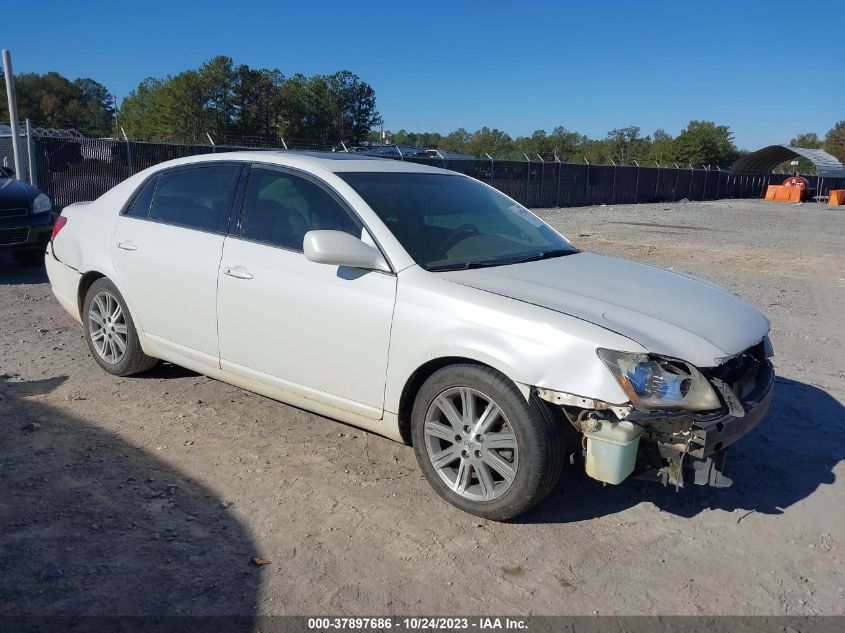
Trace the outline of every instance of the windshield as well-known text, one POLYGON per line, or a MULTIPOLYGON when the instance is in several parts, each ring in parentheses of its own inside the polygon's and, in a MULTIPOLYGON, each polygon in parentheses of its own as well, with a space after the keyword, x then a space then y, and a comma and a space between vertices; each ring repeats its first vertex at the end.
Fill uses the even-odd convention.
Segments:
POLYGON ((571 244, 527 210, 493 189, 463 176, 447 174, 366 172, 362 173, 338 173, 370 206, 419 265, 430 272, 512 264, 568 255, 578 252, 571 244))

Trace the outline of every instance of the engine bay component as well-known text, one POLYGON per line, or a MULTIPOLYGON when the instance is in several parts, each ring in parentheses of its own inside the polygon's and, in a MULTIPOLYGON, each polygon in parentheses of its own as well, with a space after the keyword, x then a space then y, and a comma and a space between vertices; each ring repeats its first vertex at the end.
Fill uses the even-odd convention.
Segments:
POLYGON ((765 414, 771 401, 774 379, 771 344, 765 337, 761 342, 742 352, 720 359, 717 366, 698 369, 686 362, 648 354, 634 354, 598 349, 599 355, 632 399, 632 404, 620 405, 547 389, 537 389, 536 394, 547 402, 557 405, 582 440, 586 474, 600 481, 616 484, 629 476, 655 481, 679 489, 689 484, 728 487, 733 482, 722 473, 727 448, 754 428, 765 414))
POLYGON ((630 405, 616 405, 602 401, 553 390, 539 388, 535 391, 539 397, 545 401, 554 404, 566 407, 597 411, 610 411, 614 413, 618 419, 624 419, 634 408, 630 405))
POLYGON ((586 439, 586 455, 585 470, 590 477, 606 483, 619 484, 632 473, 635 467, 640 437, 644 432, 642 428, 628 421, 610 421, 591 418, 592 424, 583 431, 586 439))

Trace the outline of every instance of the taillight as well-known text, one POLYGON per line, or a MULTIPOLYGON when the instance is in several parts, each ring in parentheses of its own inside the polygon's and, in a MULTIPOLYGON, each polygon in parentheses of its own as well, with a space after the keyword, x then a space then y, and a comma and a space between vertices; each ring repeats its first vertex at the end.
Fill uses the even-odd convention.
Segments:
POLYGON ((56 220, 53 227, 51 238, 51 242, 54 240, 62 228, 66 225, 67 221, 66 217, 60 215, 56 220))

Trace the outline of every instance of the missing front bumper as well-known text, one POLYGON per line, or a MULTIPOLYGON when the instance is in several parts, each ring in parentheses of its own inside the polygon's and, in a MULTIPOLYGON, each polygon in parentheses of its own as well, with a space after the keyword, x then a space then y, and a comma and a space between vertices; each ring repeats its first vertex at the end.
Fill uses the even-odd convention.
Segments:
POLYGON ((614 405, 564 393, 542 390, 536 392, 543 400, 561 407, 570 423, 584 437, 587 475, 607 483, 617 484, 629 476, 656 481, 679 488, 689 484, 728 487, 733 482, 723 474, 726 448, 750 432, 762 420, 771 402, 774 382, 774 371, 770 361, 761 359, 752 392, 732 391, 728 385, 715 378, 710 379, 721 395, 725 406, 722 411, 708 414, 697 414, 683 411, 671 412, 636 411, 625 405, 614 405), (632 424, 636 425, 640 433, 620 433, 632 424), (600 452, 588 444, 602 441, 600 452), (635 465, 631 464, 631 449, 636 452, 635 465))
POLYGON ((727 487, 733 482, 723 474, 727 448, 755 428, 766 414, 772 399, 775 373, 770 362, 766 361, 763 366, 756 387, 741 402, 736 397, 728 404, 729 414, 692 417, 688 430, 682 433, 671 433, 652 426, 659 427, 667 421, 664 417, 651 419, 642 415, 637 416, 640 424, 650 428, 643 437, 634 477, 652 480, 679 488, 687 484, 727 487))
POLYGON ((704 459, 697 459, 682 453, 677 453, 666 455, 660 459, 660 466, 654 465, 643 466, 644 458, 639 460, 640 468, 633 474, 633 478, 660 483, 665 486, 673 486, 677 489, 690 485, 710 486, 717 488, 727 488, 733 484, 733 480, 724 474, 727 449, 704 459))

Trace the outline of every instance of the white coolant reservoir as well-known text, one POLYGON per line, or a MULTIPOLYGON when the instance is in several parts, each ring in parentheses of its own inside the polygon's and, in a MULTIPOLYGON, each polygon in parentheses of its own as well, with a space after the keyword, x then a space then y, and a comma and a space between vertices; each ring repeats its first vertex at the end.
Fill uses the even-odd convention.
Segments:
POLYGON ((604 420, 590 420, 585 427, 584 434, 587 439, 586 466, 586 473, 591 477, 600 481, 612 484, 617 484, 624 480, 634 469, 640 436, 644 433, 642 428, 627 421, 612 422, 604 420))

